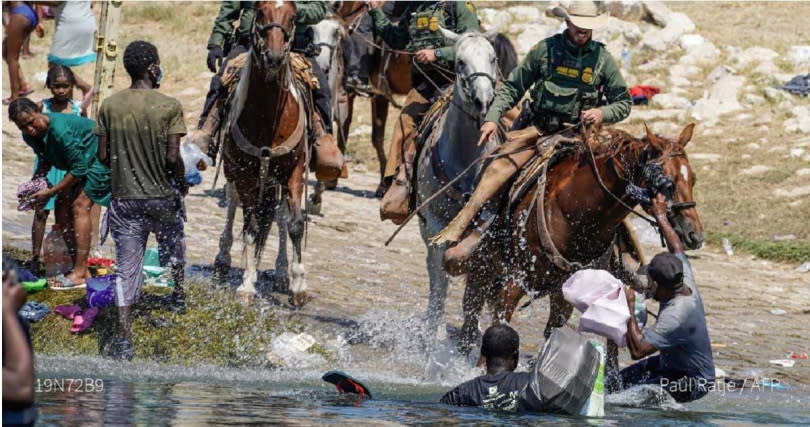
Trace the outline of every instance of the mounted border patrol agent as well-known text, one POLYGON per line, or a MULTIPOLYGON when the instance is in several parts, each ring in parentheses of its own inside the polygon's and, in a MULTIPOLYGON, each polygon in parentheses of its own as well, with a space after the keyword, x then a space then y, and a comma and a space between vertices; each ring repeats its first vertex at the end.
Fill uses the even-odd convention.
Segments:
MULTIPOLYGON (((217 70, 217 64, 222 63, 216 75, 212 78, 209 91, 198 124, 198 129, 192 133, 190 140, 214 160, 219 147, 215 144, 213 137, 219 129, 221 122, 220 104, 227 95, 227 88, 223 87, 222 78, 228 62, 249 49, 251 27, 253 23, 255 1, 224 1, 214 24, 208 43, 207 67, 213 72, 217 70), (232 24, 238 20, 238 28, 232 24)), ((343 158, 331 135, 332 118, 331 97, 327 80, 325 75, 314 59, 318 48, 313 45, 311 25, 315 25, 326 17, 329 10, 328 1, 301 1, 296 3, 295 37, 292 50, 305 56, 312 67, 312 71, 318 80, 320 88, 313 90, 313 98, 321 120, 312 120, 310 133, 317 138, 315 145, 316 170, 340 170, 343 166, 343 158)))
POLYGON ((412 85, 395 126, 386 163, 385 180, 389 187, 381 202, 380 214, 382 220, 390 219, 398 225, 408 216, 411 209, 411 182, 417 149, 414 141, 417 127, 434 101, 454 80, 452 73, 454 57, 454 46, 448 46, 440 28, 447 28, 459 34, 479 31, 479 22, 472 2, 452 1, 430 1, 406 3, 402 17, 398 24, 394 25, 379 8, 381 1, 370 1, 369 6, 376 33, 392 48, 406 50, 414 55, 411 78, 412 85))
MULTIPOLYGON (((497 124, 504 113, 515 106, 526 92, 530 91, 532 101, 522 114, 530 113, 531 117, 520 117, 507 136, 502 152, 513 152, 532 145, 541 136, 561 131, 567 123, 583 122, 590 125, 619 122, 629 115, 632 103, 627 86, 613 58, 602 43, 592 40, 592 30, 606 24, 608 16, 600 13, 599 2, 572 2, 568 9, 558 6, 552 10, 555 15, 566 20, 568 28, 564 32, 545 39, 534 46, 521 65, 512 72, 495 98, 481 130, 480 144, 492 137, 497 130, 497 124), (599 106, 603 96, 607 98, 607 105, 599 106), (527 129, 520 129, 526 125, 532 125, 527 129), (527 131, 534 134, 526 138, 527 131)), ((482 173, 480 181, 470 199, 449 225, 431 240, 435 244, 458 242, 477 214, 480 224, 464 239, 445 253, 445 267, 456 271, 464 264, 480 241, 485 230, 494 219, 498 206, 484 207, 488 201, 496 199, 505 183, 536 154, 535 150, 524 150, 505 157, 499 158, 490 163, 482 173)))

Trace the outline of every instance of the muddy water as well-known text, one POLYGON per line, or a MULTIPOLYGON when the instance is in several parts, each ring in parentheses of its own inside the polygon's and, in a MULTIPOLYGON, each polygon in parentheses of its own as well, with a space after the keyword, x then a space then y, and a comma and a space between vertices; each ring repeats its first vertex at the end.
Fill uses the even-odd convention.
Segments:
POLYGON ((78 425, 135 424, 141 425, 272 424, 294 425, 351 424, 396 425, 428 424, 507 425, 538 425, 553 422, 565 425, 600 424, 667 425, 779 423, 810 424, 810 401, 805 390, 745 389, 741 392, 714 391, 701 400, 676 409, 627 407, 627 402, 609 400, 603 420, 545 415, 521 415, 486 412, 478 409, 449 407, 435 403, 450 386, 399 375, 396 371, 375 372, 347 369, 365 380, 375 396, 372 401, 337 395, 332 385, 319 381, 322 371, 308 370, 277 371, 252 371, 201 367, 185 368, 147 364, 119 364, 93 358, 72 359, 40 357, 38 363, 40 424, 78 425), (95 390, 85 390, 76 385, 67 392, 68 384, 63 382, 61 391, 52 379, 87 378, 94 380, 95 390))

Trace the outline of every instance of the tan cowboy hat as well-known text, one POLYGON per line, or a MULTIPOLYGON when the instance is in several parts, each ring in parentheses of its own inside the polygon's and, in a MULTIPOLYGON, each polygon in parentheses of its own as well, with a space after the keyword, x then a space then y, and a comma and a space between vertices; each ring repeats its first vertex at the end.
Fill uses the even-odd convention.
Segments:
POLYGON ((593 1, 571 1, 569 7, 557 6, 553 8, 552 13, 557 16, 570 21, 574 25, 579 28, 591 30, 599 28, 605 25, 608 19, 608 15, 604 13, 600 14, 602 9, 601 2, 593 1))

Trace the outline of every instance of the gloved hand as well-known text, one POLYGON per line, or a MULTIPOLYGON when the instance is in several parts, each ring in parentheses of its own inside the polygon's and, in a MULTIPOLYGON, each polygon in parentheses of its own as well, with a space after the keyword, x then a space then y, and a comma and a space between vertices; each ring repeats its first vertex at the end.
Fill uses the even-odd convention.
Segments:
POLYGON ((208 47, 207 66, 211 72, 216 72, 218 65, 221 65, 221 61, 224 55, 223 49, 218 45, 209 45, 208 47))

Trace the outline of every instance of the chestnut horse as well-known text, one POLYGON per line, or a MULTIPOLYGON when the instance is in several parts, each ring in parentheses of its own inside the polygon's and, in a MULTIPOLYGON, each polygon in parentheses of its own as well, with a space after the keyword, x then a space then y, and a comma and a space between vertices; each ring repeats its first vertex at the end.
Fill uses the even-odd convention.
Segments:
MULTIPOLYGON (((386 164, 384 141, 389 105, 393 100, 392 95, 406 95, 411 88, 411 55, 398 51, 381 49, 384 43, 378 39, 367 41, 375 46, 374 56, 371 62, 370 83, 378 93, 371 98, 372 135, 371 141, 377 155, 380 167, 380 183, 377 189, 377 196, 381 197, 385 191, 383 180, 386 164)), ((502 34, 499 33, 491 38, 498 61, 500 75, 505 78, 517 65, 517 54, 510 40, 502 34)), ((355 95, 347 95, 345 103, 341 102, 336 110, 335 118, 338 125, 338 145, 344 154, 352 120, 355 95)), ((342 1, 335 12, 349 28, 368 11, 364 1, 342 1)))
POLYGON ((256 295, 255 283, 263 249, 276 213, 280 215, 278 222, 280 241, 275 276, 277 290, 288 291, 288 283, 285 228, 289 227, 289 235, 293 243, 292 288, 292 304, 300 307, 306 300, 306 287, 301 250, 304 227, 301 205, 304 186, 304 173, 307 159, 305 99, 309 96, 308 89, 298 86, 290 61, 290 51, 294 30, 295 6, 293 2, 256 2, 247 62, 242 70, 237 88, 227 106, 227 135, 223 144, 224 172, 228 182, 226 189, 228 201, 227 222, 220 239, 220 249, 215 262, 215 271, 220 279, 226 277, 231 263, 230 252, 233 239, 232 230, 236 207, 241 203, 244 215, 243 242, 243 258, 245 265, 243 281, 236 292, 239 299, 250 300, 256 295))
POLYGON ((479 315, 484 303, 488 302, 493 311, 493 323, 509 322, 520 299, 528 293, 534 298, 550 295, 550 314, 545 330, 547 338, 552 328, 564 325, 572 314, 572 306, 563 298, 562 283, 575 271, 582 268, 601 268, 611 270, 617 276, 620 266, 612 248, 617 228, 629 213, 627 206, 636 205, 625 192, 629 184, 645 186, 643 175, 653 165, 661 165, 664 174, 674 183, 673 206, 671 220, 688 249, 700 248, 704 240, 702 228, 692 197, 692 192, 696 179, 690 167, 685 149, 692 136, 694 123, 685 127, 676 141, 659 137, 648 131, 644 139, 637 139, 623 131, 613 128, 604 128, 593 138, 586 138, 588 146, 581 144, 548 168, 544 190, 537 182, 521 197, 513 211, 504 214, 473 255, 469 268, 463 301, 464 321, 460 343, 461 350, 467 353, 477 340, 479 315))

